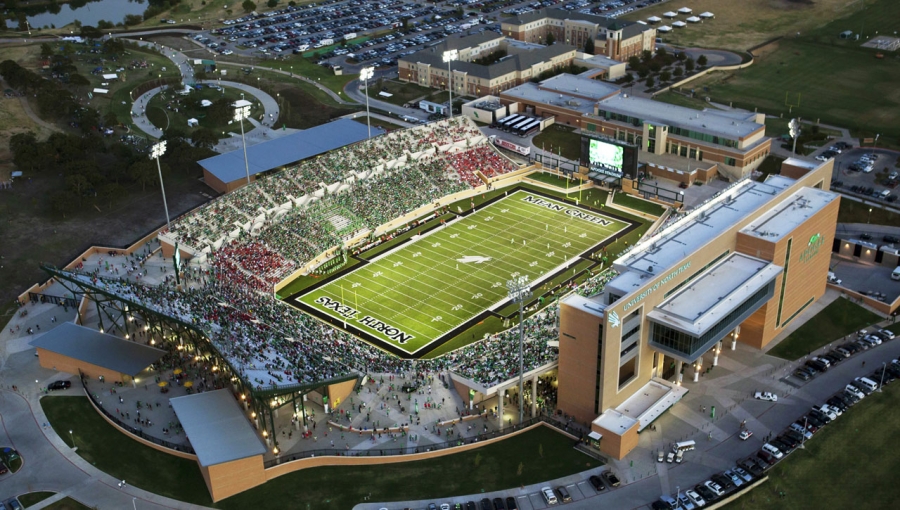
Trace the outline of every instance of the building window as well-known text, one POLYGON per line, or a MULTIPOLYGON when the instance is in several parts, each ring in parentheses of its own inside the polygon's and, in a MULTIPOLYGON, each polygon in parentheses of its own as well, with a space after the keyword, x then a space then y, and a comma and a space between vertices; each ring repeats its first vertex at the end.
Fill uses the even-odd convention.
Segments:
POLYGON ((785 294, 789 268, 792 243, 792 237, 787 242, 782 279, 776 321, 776 326, 781 326, 781 319, 783 306, 784 294, 785 294))
POLYGON ((736 165, 736 159, 732 157, 725 157, 724 159, 724 163, 725 165, 734 166, 736 165))
POLYGON ((680 156, 683 157, 687 157, 687 151, 688 147, 686 146, 680 146, 680 156))

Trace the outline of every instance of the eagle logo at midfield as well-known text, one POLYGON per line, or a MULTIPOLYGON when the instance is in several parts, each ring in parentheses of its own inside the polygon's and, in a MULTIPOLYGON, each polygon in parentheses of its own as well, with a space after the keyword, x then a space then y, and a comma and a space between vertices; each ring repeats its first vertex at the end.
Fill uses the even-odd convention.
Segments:
POLYGON ((473 263, 478 264, 490 261, 492 257, 476 256, 463 256, 462 258, 456 259, 457 262, 464 263, 473 263))

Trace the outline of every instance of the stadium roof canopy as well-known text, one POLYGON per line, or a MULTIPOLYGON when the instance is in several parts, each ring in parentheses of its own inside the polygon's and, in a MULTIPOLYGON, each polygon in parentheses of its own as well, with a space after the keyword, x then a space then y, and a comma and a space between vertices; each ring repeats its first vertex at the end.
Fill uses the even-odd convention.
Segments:
MULTIPOLYGON (((367 125, 348 119, 339 119, 332 122, 262 143, 247 147, 247 158, 251 175, 262 173, 366 139, 368 135, 367 125)), ((202 167, 224 183, 232 182, 246 176, 243 151, 239 149, 199 161, 202 167)), ((384 133, 380 128, 373 128, 373 135, 384 133)))
POLYGON ((165 351, 120 338, 68 322, 60 325, 29 343, 35 347, 59 354, 133 377, 163 356, 165 351))
POLYGON ((171 399, 170 402, 198 458, 200 465, 205 467, 263 454, 267 451, 253 428, 229 390, 221 389, 171 399))

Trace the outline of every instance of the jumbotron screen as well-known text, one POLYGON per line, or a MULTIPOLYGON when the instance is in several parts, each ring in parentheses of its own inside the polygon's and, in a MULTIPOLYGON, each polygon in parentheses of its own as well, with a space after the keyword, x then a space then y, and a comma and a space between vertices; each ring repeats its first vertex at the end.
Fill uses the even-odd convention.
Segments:
POLYGON ((582 137, 582 165, 588 167, 591 172, 598 172, 620 178, 624 176, 633 179, 636 173, 637 160, 636 147, 628 144, 601 140, 590 137, 582 137))
POLYGON ((620 172, 622 171, 624 156, 624 148, 621 146, 614 145, 597 140, 590 140, 589 147, 589 159, 590 167, 594 167, 598 166, 620 172))

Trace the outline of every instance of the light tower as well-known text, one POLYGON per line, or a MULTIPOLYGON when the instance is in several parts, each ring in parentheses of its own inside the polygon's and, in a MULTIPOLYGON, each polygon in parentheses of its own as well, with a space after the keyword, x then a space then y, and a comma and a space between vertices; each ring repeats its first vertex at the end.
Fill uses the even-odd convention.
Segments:
POLYGON ((789 123, 789 131, 790 135, 793 139, 793 146, 792 153, 796 155, 796 143, 801 131, 801 127, 800 125, 799 118, 793 118, 789 123))
MULTIPOLYGON (((250 182, 249 165, 247 157, 244 129, 243 126, 243 120, 249 118, 250 114, 250 104, 236 107, 234 116, 234 120, 240 124, 241 130, 243 150, 245 165, 247 184, 251 183, 250 182)), ((243 100, 243 92, 241 96, 243 100)))
POLYGON ((452 78, 451 63, 459 59, 459 55, 458 50, 454 49, 452 50, 448 50, 443 53, 443 61, 448 63, 448 80, 449 102, 450 118, 454 117, 453 116, 452 95, 452 78))
POLYGON ((159 143, 155 144, 151 147, 151 151, 149 157, 156 160, 159 175, 162 194, 167 223, 167 230, 171 232, 169 213, 168 213, 166 197, 161 170, 160 162, 159 160, 160 156, 164 154, 166 150, 166 141, 160 141, 159 143))
MULTIPOLYGON (((521 275, 515 277, 507 282, 508 296, 512 301, 519 304, 519 338, 518 342, 519 374, 519 423, 523 423, 524 401, 524 386, 523 382, 524 372, 523 344, 524 338, 524 304, 527 299, 531 297, 531 292, 528 284, 529 276, 521 275)), ((534 394, 531 398, 537 398, 534 394)), ((502 415, 500 418, 502 425, 502 415)), ((502 400, 502 393, 500 397, 502 400)))
POLYGON ((368 138, 371 138, 371 124, 369 108, 368 80, 374 77, 374 67, 369 66, 360 70, 360 79, 365 80, 365 88, 367 117, 368 133, 368 138))

